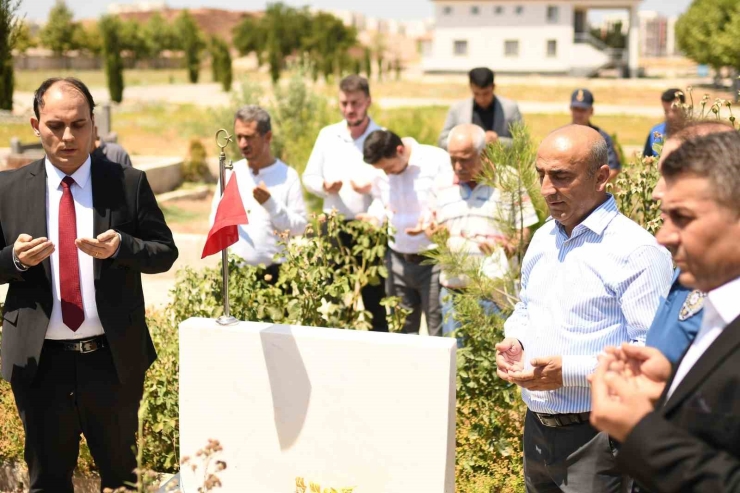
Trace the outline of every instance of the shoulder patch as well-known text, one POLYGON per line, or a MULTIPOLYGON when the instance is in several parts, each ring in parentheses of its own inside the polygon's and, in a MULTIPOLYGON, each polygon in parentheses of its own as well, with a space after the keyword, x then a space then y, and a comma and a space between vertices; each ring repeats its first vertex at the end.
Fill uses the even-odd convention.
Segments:
POLYGON ((681 308, 678 319, 684 321, 698 313, 703 309, 706 294, 698 290, 694 290, 690 292, 681 308))

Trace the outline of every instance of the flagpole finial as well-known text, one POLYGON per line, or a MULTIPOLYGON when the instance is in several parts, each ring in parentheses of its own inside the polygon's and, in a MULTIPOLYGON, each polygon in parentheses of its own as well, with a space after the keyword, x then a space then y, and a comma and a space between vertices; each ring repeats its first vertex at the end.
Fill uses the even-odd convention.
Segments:
POLYGON ((229 145, 229 143, 233 142, 233 136, 229 134, 228 130, 222 128, 222 129, 218 130, 216 134, 216 141, 217 145, 221 150, 223 152, 225 148, 229 145))

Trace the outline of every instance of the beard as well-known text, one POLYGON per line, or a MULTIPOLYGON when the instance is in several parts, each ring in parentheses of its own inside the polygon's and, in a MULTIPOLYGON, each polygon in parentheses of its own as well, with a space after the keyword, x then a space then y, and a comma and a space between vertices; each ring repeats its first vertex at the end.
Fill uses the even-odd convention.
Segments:
POLYGON ((347 123, 349 127, 356 127, 360 126, 366 121, 367 117, 367 113, 364 113, 362 116, 357 118, 353 120, 347 120, 347 123))

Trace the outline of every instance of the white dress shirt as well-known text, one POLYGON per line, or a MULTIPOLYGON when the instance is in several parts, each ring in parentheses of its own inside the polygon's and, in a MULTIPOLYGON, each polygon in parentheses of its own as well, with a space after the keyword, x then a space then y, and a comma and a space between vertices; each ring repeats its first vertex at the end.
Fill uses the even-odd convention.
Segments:
MULTIPOLYGON (((59 271, 59 207, 63 192, 61 182, 67 174, 55 167, 46 157, 45 164, 47 183, 46 201, 47 221, 47 237, 56 247, 50 258, 52 281, 53 307, 45 339, 64 340, 80 339, 104 334, 97 310, 94 280, 93 257, 77 249, 80 275, 80 285, 85 319, 77 331, 73 331, 64 324, 62 316, 59 271)), ((84 164, 71 175, 75 182, 70 188, 74 200, 77 238, 94 238, 93 219, 93 195, 91 179, 91 160, 89 156, 84 164)))
POLYGON ((567 235, 559 222, 551 219, 536 232, 523 260, 520 299, 504 327, 506 336, 520 340, 524 348, 526 369, 532 358, 562 355, 562 373, 563 387, 553 391, 533 391, 522 389, 522 397, 530 410, 541 413, 575 413, 591 411, 591 395, 587 377, 597 367, 597 357, 607 345, 617 346, 625 342, 643 344, 662 295, 670 286, 673 271, 670 253, 656 242, 655 238, 637 224, 619 212, 614 197, 610 197, 567 235))
POLYGON ((705 352, 721 334, 730 323, 740 316, 740 277, 709 292, 706 297, 704 304, 704 313, 700 330, 681 361, 668 393, 666 401, 670 398, 678 386, 705 352))
MULTIPOLYGON (((244 259, 247 264, 255 266, 262 264, 266 266, 281 262, 274 257, 280 250, 278 243, 278 234, 287 230, 293 236, 303 234, 307 223, 306 209, 299 177, 297 172, 277 158, 275 163, 262 169, 255 175, 245 159, 234 164, 233 172, 236 177, 240 195, 248 218, 248 225, 238 225, 239 239, 237 243, 230 247, 232 252, 244 259), (253 195, 253 190, 263 181, 272 196, 263 204, 259 204, 253 195)), ((217 208, 221 197, 217 192, 213 197, 210 224, 213 225, 217 208)), ((227 172, 227 184, 232 174, 227 172)))
POLYGON ((434 146, 419 144, 414 138, 403 138, 404 145, 411 153, 407 168, 401 174, 377 176, 373 183, 372 195, 374 200, 368 212, 383 222, 387 219, 393 231, 393 238, 389 239, 389 247, 398 253, 413 254, 421 253, 433 247, 431 240, 423 233, 416 235, 408 235, 405 228, 416 228, 421 219, 428 218, 434 203, 434 189, 437 178, 452 181, 454 174, 449 155, 442 149, 434 146))
POLYGON ((381 128, 370 118, 367 130, 358 138, 353 140, 345 120, 321 129, 302 177, 305 188, 311 193, 323 198, 323 211, 328 213, 335 209, 347 219, 354 219, 357 214, 367 212, 371 199, 370 195, 356 193, 351 184, 352 179, 359 186, 370 183, 379 172, 363 161, 363 147, 365 140, 370 133, 381 128), (324 181, 329 182, 342 181, 343 185, 338 193, 328 194, 324 189, 324 181))

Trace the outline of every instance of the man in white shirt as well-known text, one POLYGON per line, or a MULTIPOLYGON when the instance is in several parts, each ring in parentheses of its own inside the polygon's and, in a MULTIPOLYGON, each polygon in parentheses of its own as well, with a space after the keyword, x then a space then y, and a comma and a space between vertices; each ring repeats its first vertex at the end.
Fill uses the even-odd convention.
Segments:
POLYGON ((740 337, 740 165, 740 135, 736 132, 722 132, 688 140, 666 158, 661 169, 666 184, 662 201, 663 225, 656 238, 672 252, 675 263, 681 270, 679 280, 683 285, 705 292, 704 315, 699 332, 673 371, 669 360, 656 348, 609 348, 592 380, 593 410, 591 421, 623 443, 618 462, 621 469, 635 478, 641 491, 721 492, 740 491, 740 337))
MULTIPOLYGON (((271 117, 265 110, 255 104, 242 107, 235 113, 234 136, 244 159, 234 164, 234 172, 243 204, 249 220, 248 224, 238 226, 239 240, 232 248, 232 252, 243 258, 246 264, 264 267, 267 282, 273 283, 277 282, 281 260, 275 256, 280 253, 279 234, 288 230, 291 236, 302 235, 307 224, 306 211, 299 176, 295 170, 273 156, 270 146, 272 137, 271 117)), ((217 193, 212 201, 211 224, 214 220, 220 197, 217 193)), ((230 176, 227 172, 227 183, 230 176)))
MULTIPOLYGON (((305 188, 311 193, 323 199, 323 212, 330 213, 334 210, 348 221, 354 220, 358 214, 366 214, 372 198, 367 194, 369 187, 377 173, 372 167, 363 162, 362 155, 363 144, 370 133, 381 128, 369 117, 368 110, 372 103, 368 80, 358 75, 349 75, 339 83, 339 106, 344 119, 340 122, 323 128, 319 134, 302 177, 305 188)), ((364 308, 372 314, 372 331, 388 331, 385 308, 379 304, 385 295, 385 289, 382 282, 377 285, 365 285, 361 292, 364 308)), ((348 234, 340 234, 340 241, 350 249, 354 248, 355 240, 348 234)))
MULTIPOLYGON (((433 234, 439 228, 445 228, 449 233, 447 244, 449 251, 463 257, 466 264, 470 263, 482 274, 492 279, 504 278, 509 272, 509 261, 506 254, 516 249, 517 235, 510 237, 509 227, 521 223, 524 229, 523 234, 526 239, 529 234, 528 228, 540 222, 536 211, 526 191, 521 195, 521 205, 516 207, 511 206, 514 199, 498 187, 483 183, 484 151, 486 147, 486 132, 476 124, 461 124, 451 129, 448 139, 448 150, 455 176, 444 174, 437 179, 434 190, 431 221, 425 228, 428 234, 433 234)), ((440 276, 443 325, 443 334, 447 335, 458 329, 460 325, 455 319, 453 295, 462 292, 468 285, 469 279, 464 275, 451 275, 443 266, 440 276)), ((497 311, 496 307, 489 298, 480 302, 487 312, 497 311)))
POLYGON ((363 218, 381 224, 387 220, 392 237, 389 241, 389 276, 386 288, 390 296, 400 296, 402 306, 413 311, 407 318, 403 333, 419 333, 421 312, 425 314, 429 335, 441 335, 441 308, 439 300, 439 280, 440 266, 423 263, 428 259, 422 254, 434 246, 432 242, 423 232, 423 219, 429 215, 435 179, 441 176, 452 178, 453 173, 448 153, 437 147, 420 144, 411 138, 402 139, 393 132, 386 130, 376 130, 368 136, 363 149, 364 161, 387 174, 387 180, 380 177, 374 181, 371 193, 374 199, 369 211, 363 218))

